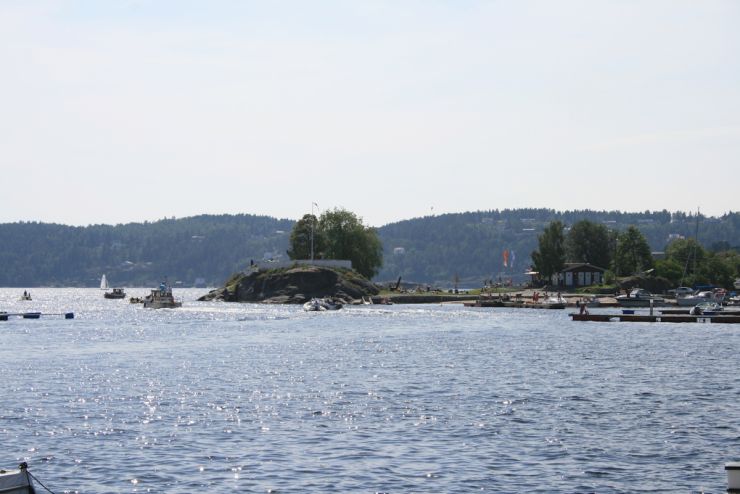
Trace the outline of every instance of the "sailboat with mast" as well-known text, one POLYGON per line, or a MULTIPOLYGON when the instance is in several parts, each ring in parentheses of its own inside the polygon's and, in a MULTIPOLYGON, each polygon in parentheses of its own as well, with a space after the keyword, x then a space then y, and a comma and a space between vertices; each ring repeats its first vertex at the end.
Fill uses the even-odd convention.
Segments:
MULTIPOLYGON (((697 268, 697 250, 699 247, 698 236, 700 215, 700 211, 697 207, 695 230, 691 249, 686 258, 683 272, 681 280, 679 284, 683 286, 685 280, 689 273, 689 266, 692 266, 691 272, 693 277, 696 278, 697 268)), ((707 302, 718 302, 722 300, 717 299, 715 292, 711 291, 706 291, 677 295, 676 302, 678 306, 695 306, 700 303, 707 302)))

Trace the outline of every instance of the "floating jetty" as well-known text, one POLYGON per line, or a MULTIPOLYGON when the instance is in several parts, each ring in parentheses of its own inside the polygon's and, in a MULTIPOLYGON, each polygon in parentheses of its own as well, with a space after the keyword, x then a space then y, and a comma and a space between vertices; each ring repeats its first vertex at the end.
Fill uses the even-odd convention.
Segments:
POLYGON ((659 322, 682 323, 726 323, 735 324, 740 323, 740 314, 736 313, 725 314, 717 313, 710 315, 668 314, 663 313, 659 314, 635 314, 633 310, 628 313, 569 313, 573 321, 584 321, 607 322, 613 321, 624 322, 659 322))
POLYGON ((565 309, 567 303, 563 300, 559 302, 550 302, 546 300, 539 302, 533 302, 528 300, 516 299, 507 300, 496 298, 484 298, 473 301, 464 302, 464 307, 483 307, 512 308, 535 309, 565 309))
POLYGON ((47 317, 62 317, 65 319, 74 319, 74 312, 58 313, 52 313, 30 312, 16 313, 0 312, 0 321, 8 321, 12 317, 27 319, 40 319, 42 316, 47 317))

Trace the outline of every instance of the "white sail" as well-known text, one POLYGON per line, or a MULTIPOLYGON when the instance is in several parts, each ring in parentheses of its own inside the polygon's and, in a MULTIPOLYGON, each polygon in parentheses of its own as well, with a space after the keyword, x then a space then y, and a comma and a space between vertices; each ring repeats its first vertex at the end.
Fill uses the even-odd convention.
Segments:
POLYGON ((100 289, 107 290, 109 287, 107 279, 105 274, 103 274, 100 283, 100 289))

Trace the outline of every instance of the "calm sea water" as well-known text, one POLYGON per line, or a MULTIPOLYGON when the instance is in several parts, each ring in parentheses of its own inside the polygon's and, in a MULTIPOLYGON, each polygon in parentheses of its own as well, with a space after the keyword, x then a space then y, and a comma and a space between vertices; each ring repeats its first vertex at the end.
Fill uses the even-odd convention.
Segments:
MULTIPOLYGON (((369 492, 725 492, 724 462, 740 459, 740 325, 573 323, 564 311, 467 309, 459 305, 412 305, 353 307, 333 313, 304 313, 299 307, 195 302, 206 290, 175 290, 186 301, 180 310, 148 310, 125 301, 105 300, 98 289, 33 289, 33 302, 19 302, 20 289, 0 289, 0 311, 75 312, 74 321, 58 317, 0 322, 0 376, 3 386, 0 408, 0 467, 11 468, 26 460, 37 477, 55 492, 369 492)), ((129 295, 144 295, 148 290, 129 289, 129 295)))

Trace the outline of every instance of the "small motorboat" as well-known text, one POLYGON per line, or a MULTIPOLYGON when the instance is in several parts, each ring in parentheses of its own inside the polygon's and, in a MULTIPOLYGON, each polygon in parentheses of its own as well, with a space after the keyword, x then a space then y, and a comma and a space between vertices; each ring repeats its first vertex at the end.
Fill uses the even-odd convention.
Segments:
POLYGON ((707 315, 705 316, 715 315, 723 310, 723 307, 719 303, 713 302, 701 302, 690 309, 689 314, 694 315, 707 315))
POLYGON ((531 302, 522 303, 514 306, 519 307, 546 309, 565 309, 567 302, 560 293, 545 298, 541 300, 539 298, 539 293, 534 293, 531 302))
POLYGON ((123 288, 113 288, 112 291, 104 293, 104 298, 109 299, 122 299, 126 296, 125 292, 123 288))
POLYGON ((678 306, 691 307, 707 302, 715 302, 720 303, 724 297, 723 293, 720 297, 713 291, 699 291, 701 292, 680 297, 677 297, 676 302, 678 306))
POLYGON ((24 291, 20 298, 21 301, 30 301, 32 300, 30 292, 24 291))
POLYGON ((664 298, 653 295, 646 290, 639 288, 635 288, 626 295, 621 295, 616 297, 616 301, 623 307, 648 307, 652 304, 657 305, 664 303, 664 298))
POLYGON ((303 306, 304 311, 320 311, 339 310, 344 306, 341 303, 337 303, 330 299, 324 299, 314 298, 307 302, 303 306))
POLYGON ((551 296, 543 301, 539 301, 532 305, 540 308, 555 309, 565 309, 567 302, 562 296, 558 295, 556 296, 551 296))

